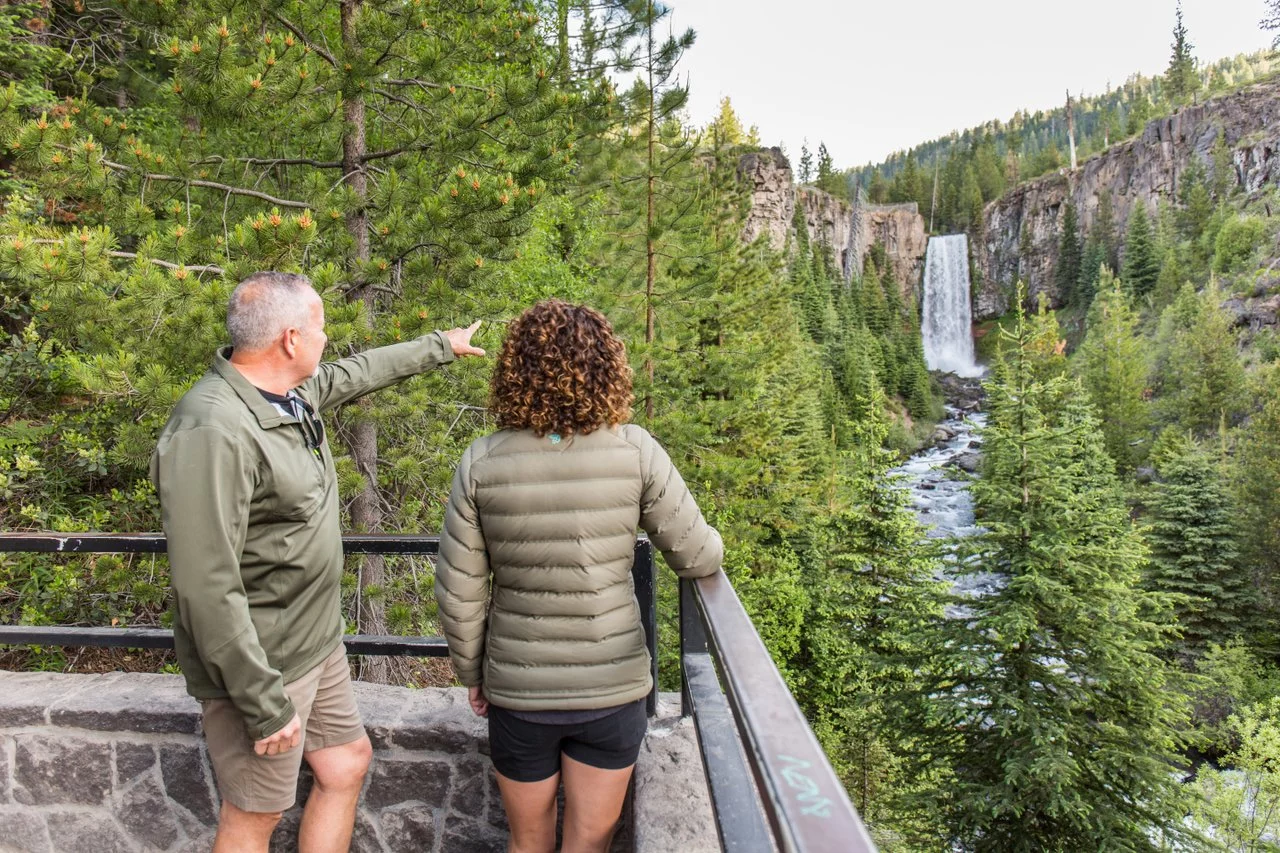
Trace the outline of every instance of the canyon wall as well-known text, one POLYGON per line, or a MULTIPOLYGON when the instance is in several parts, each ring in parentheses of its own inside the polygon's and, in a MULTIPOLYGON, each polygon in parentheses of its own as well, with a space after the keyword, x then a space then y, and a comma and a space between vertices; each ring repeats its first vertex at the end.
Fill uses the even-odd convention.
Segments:
POLYGON ((739 160, 738 177, 752 187, 752 203, 743 230, 743 239, 750 242, 764 235, 775 250, 784 251, 794 239, 792 223, 797 204, 801 207, 811 241, 829 246, 834 262, 847 279, 860 272, 870 247, 878 242, 885 248, 890 267, 905 295, 918 292, 921 270, 927 241, 923 221, 914 204, 872 205, 860 196, 855 204, 808 186, 796 187, 789 163, 778 147, 744 154, 739 160))
POLYGON ((1060 220, 1068 200, 1076 207, 1082 235, 1087 234, 1096 217, 1101 196, 1109 193, 1119 234, 1123 237, 1131 211, 1140 203, 1153 215, 1160 200, 1174 201, 1182 175, 1193 161, 1200 162, 1212 179, 1213 165, 1212 151, 1220 135, 1232 153, 1230 183, 1252 195, 1280 183, 1280 81, 1260 84, 1179 110, 1176 114, 1151 121, 1138 136, 1114 145, 1071 170, 1065 169, 1015 188, 985 207, 982 230, 971 238, 975 277, 975 319, 992 318, 1008 310, 1017 279, 1025 281, 1032 305, 1041 292, 1048 294, 1051 306, 1061 303, 1053 281, 1060 239, 1060 220))

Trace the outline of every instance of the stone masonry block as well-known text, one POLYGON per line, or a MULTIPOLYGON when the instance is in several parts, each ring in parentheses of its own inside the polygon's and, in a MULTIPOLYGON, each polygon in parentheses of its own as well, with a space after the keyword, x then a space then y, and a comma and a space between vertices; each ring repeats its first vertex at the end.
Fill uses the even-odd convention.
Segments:
POLYGON ((637 762, 634 778, 634 803, 631 823, 636 853, 664 853, 675 849, 685 853, 718 853, 720 846, 692 719, 682 719, 679 715, 679 698, 664 694, 656 716, 650 719, 649 729, 637 762))
POLYGON ((361 717, 375 750, 389 748, 392 744, 392 736, 407 699, 403 689, 356 682, 354 688, 361 717))
POLYGON ((98 676, 70 676, 57 673, 23 673, 2 671, 0 675, 0 727, 12 727, 38 725, 44 722, 46 710, 63 697, 88 685, 98 676))
POLYGON ((0 809, 0 839, 3 839, 3 850, 19 853, 52 853, 48 834, 43 819, 23 807, 17 809, 0 809))
POLYGON ((11 780, 13 761, 13 744, 11 738, 4 736, 0 736, 0 804, 7 804, 12 802, 11 780))
POLYGON ((457 814, 451 814, 446 818, 441 848, 452 853, 506 853, 508 839, 507 834, 483 823, 457 814))
POLYGON ((97 810, 57 812, 50 814, 47 820, 49 835, 54 851, 76 853, 87 851, 94 853, 134 853, 135 848, 115 824, 97 810))
POLYGON ((97 805, 103 803, 111 789, 111 751, 109 745, 71 736, 54 736, 32 734, 14 736, 14 800, 25 805, 42 805, 66 803, 97 805))
POLYGON ((197 734, 200 730, 200 709, 198 703, 187 694, 181 676, 152 674, 131 674, 110 683, 109 688, 83 691, 67 696, 49 710, 50 721, 55 725, 105 731, 197 734))
POLYGON ((396 727, 394 738, 394 744, 405 749, 463 754, 476 752, 479 741, 487 744, 487 720, 475 715, 468 704, 465 688, 452 688, 439 691, 418 691, 412 694, 396 727))
POLYGON ((392 851, 409 851, 430 850, 434 848, 436 831, 433 810, 417 806, 410 806, 386 810, 381 813, 380 822, 387 847, 392 851))
POLYGON ((463 758, 455 765, 454 784, 450 799, 451 807, 455 810, 472 811, 478 815, 480 807, 485 803, 488 783, 493 774, 492 766, 489 761, 478 758, 463 758))
POLYGON ((145 849, 167 850, 179 839, 179 828, 161 787, 154 778, 143 778, 121 796, 115 814, 117 820, 127 833, 142 844, 145 849))
POLYGON ((159 748, 160 766, 166 794, 173 800, 186 809, 201 823, 208 826, 215 824, 217 811, 214 796, 207 773, 207 760, 202 746, 182 744, 165 744, 159 748))
POLYGON ((404 760, 378 756, 371 767, 369 781, 364 796, 363 804, 366 809, 376 810, 408 802, 420 802, 431 808, 443 808, 451 785, 451 766, 446 762, 431 760, 404 760))
POLYGON ((156 755, 154 747, 147 744, 118 741, 113 744, 115 755, 115 782, 117 790, 124 789, 135 779, 153 768, 156 764, 156 755))
POLYGON ((381 841, 376 827, 370 817, 362 810, 357 813, 352 837, 351 850, 355 853, 396 853, 400 850, 427 850, 431 847, 421 848, 410 847, 406 848, 389 847, 381 841))

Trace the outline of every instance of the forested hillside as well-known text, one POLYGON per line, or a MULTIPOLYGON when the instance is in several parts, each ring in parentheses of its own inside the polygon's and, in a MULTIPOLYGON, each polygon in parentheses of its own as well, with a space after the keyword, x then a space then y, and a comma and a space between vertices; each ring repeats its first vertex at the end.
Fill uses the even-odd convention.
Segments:
MULTIPOLYGON (((1017 185, 1070 165, 1070 128, 1079 162, 1141 132, 1149 119, 1168 113, 1195 98, 1205 100, 1270 76, 1275 71, 1275 57, 1268 51, 1226 59, 1194 69, 1194 83, 1171 87, 1168 75, 1149 77, 1136 73, 1118 87, 1099 94, 1072 93, 1069 123, 1066 103, 1056 108, 1019 111, 1006 120, 993 120, 893 154, 884 161, 840 174, 853 185, 861 186, 873 202, 915 201, 935 233, 964 232, 980 225, 983 207, 1017 185)), ((828 181, 838 192, 840 181, 828 181)))

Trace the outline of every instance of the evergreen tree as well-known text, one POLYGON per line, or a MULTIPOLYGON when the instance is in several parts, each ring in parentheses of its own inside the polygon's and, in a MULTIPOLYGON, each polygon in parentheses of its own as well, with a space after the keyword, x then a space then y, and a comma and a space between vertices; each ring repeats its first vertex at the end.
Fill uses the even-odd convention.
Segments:
POLYGON ((1230 317, 1220 306, 1220 292, 1212 282, 1201 295, 1189 284, 1184 284, 1176 299, 1161 315, 1156 344, 1156 358, 1152 375, 1156 394, 1156 410, 1162 422, 1203 436, 1230 425, 1244 410, 1248 401, 1244 370, 1237 356, 1235 338, 1230 317))
POLYGON ((1060 229, 1059 249, 1055 271, 1055 281, 1058 297, 1064 303, 1073 303, 1077 301, 1076 285, 1081 276, 1082 258, 1082 249, 1075 206, 1069 201, 1063 205, 1060 229))
POLYGON ((1103 270, 1109 270, 1105 263, 1106 248, 1100 241, 1091 236, 1086 240, 1081 263, 1080 272, 1075 288, 1077 302, 1082 306, 1089 306, 1098 291, 1103 270))
MULTIPOLYGON (((1256 384, 1257 410, 1243 427, 1237 454, 1236 492, 1241 512, 1242 548, 1246 563, 1251 569, 1254 582, 1270 615, 1269 623, 1275 624, 1274 616, 1280 607, 1280 368, 1273 364, 1260 371, 1256 384)), ((1276 632, 1273 627, 1269 633, 1273 638, 1276 632)))
POLYGON ((948 677, 930 690, 936 729, 956 778, 935 801, 958 848, 1003 851, 1159 849, 1158 834, 1178 826, 1184 811, 1171 770, 1184 713, 1169 686, 1169 673, 1161 658, 1169 628, 1159 620, 1162 600, 1138 586, 1145 549, 1130 519, 1094 414, 1079 383, 1037 363, 1046 332, 1019 312, 988 381, 989 422, 984 431, 983 476, 972 485, 977 514, 985 532, 971 539, 959 571, 995 571, 1004 578, 999 591, 961 601, 964 615, 945 624, 948 639, 933 642, 948 677))
POLYGON ((799 161, 799 181, 801 185, 806 185, 810 183, 812 177, 813 165, 813 161, 812 154, 807 146, 807 138, 802 143, 800 160, 799 161))
POLYGON ((1075 356, 1077 371, 1098 413, 1106 449, 1122 473, 1130 471, 1146 456, 1150 425, 1149 405, 1146 400, 1148 365, 1148 346, 1138 332, 1138 319, 1119 283, 1104 267, 1100 279, 1100 289, 1089 312, 1086 336, 1075 356))
MULTIPOLYGON (((927 821, 905 821, 897 804, 937 780, 938 771, 918 777, 911 773, 911 757, 924 747, 908 726, 902 724, 901 701, 919 690, 915 662, 925 656, 920 627, 940 618, 940 586, 935 579, 935 560, 907 503, 907 494, 889 480, 889 468, 897 463, 896 455, 882 447, 888 430, 882 418, 871 416, 853 422, 853 449, 839 457, 840 482, 825 506, 817 560, 808 582, 811 591, 804 638, 795 668, 802 674, 796 691, 819 739, 862 815, 878 837, 890 830, 897 836, 937 832, 927 821)), ((872 399, 873 409, 885 401, 872 399)))
POLYGON ((1103 263, 1114 272, 1120 269, 1119 263, 1118 240, 1119 234, 1115 219, 1114 208, 1109 190, 1104 190, 1099 193, 1098 207, 1095 212, 1094 220, 1090 230, 1090 237, 1097 241, 1105 249, 1103 263))
POLYGON ((1160 264, 1159 248, 1144 204, 1140 200, 1134 206, 1130 216, 1124 248, 1123 264, 1121 277, 1128 291, 1137 296, 1145 295, 1153 289, 1159 276, 1160 264))
POLYGON ((1193 448, 1160 464, 1159 478, 1149 502, 1150 518, 1148 537, 1151 549, 1148 585, 1157 590, 1175 594, 1174 610, 1182 635, 1176 647, 1183 655, 1196 658, 1207 652, 1211 644, 1225 645, 1245 630, 1254 607, 1250 578, 1240 557, 1235 528, 1237 513, 1219 465, 1201 450, 1193 448))
POLYGON ((714 123, 713 132, 721 145, 732 146, 743 145, 746 141, 746 133, 731 103, 730 98, 726 96, 720 102, 718 115, 714 123))
POLYGON ((1176 8, 1171 59, 1164 78, 1167 92, 1171 101, 1176 104, 1186 103, 1192 99, 1198 90, 1200 83, 1196 60, 1192 52, 1193 46, 1189 40, 1183 20, 1182 0, 1179 1, 1176 8))

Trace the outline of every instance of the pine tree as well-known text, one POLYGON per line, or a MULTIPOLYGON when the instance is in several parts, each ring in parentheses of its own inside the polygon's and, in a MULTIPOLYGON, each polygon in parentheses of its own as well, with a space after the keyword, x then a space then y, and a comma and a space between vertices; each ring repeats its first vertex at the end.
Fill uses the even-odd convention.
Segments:
POLYGON ((1136 202, 1130 216, 1125 244, 1121 277, 1128 291, 1137 296, 1145 295, 1153 289, 1159 276, 1160 256, 1155 236, 1145 206, 1142 202, 1136 202))
MULTIPOLYGON (((911 772, 911 758, 923 747, 904 719, 900 709, 905 696, 918 695, 919 677, 914 664, 929 652, 921 646, 922 626, 940 618, 941 587, 935 579, 935 560, 906 501, 906 493, 891 483, 888 471, 897 462, 895 454, 883 448, 888 428, 881 417, 869 416, 852 423, 850 450, 840 455, 838 482, 825 506, 812 574, 807 580, 811 592, 805 634, 795 668, 801 674, 796 693, 827 753, 863 817, 879 836, 889 830, 898 836, 936 833, 929 821, 909 821, 898 804, 936 780, 937 770, 919 777, 911 772)), ((885 401, 878 397, 868 402, 878 409, 885 401)))
POLYGON ((1055 282, 1058 298, 1064 303, 1074 304, 1077 300, 1076 285, 1081 275, 1082 257, 1082 249, 1075 206, 1069 201, 1063 205, 1060 230, 1059 248, 1055 273, 1055 282))
POLYGON ((1133 310, 1117 279, 1103 267, 1099 291, 1089 312, 1086 336, 1075 356, 1077 371, 1098 413, 1106 449, 1122 473, 1132 471, 1145 456, 1149 440, 1150 422, 1149 405, 1146 400, 1148 365, 1148 346, 1138 332, 1138 315, 1133 310))
POLYGON ((1169 673, 1161 658, 1169 628, 1157 620, 1163 602, 1138 586, 1145 549, 1130 519, 1094 414, 1079 383, 1037 363, 1045 333, 1019 312, 988 382, 989 423, 983 432, 983 476, 972 485, 976 511, 985 532, 971 539, 959 571, 999 572, 1004 584, 992 594, 962 600, 964 615, 944 625, 948 638, 933 641, 947 678, 931 688, 935 728, 956 778, 935 801, 952 833, 952 845, 965 849, 1016 851, 1121 849, 1158 850, 1157 833, 1179 825, 1183 811, 1171 772, 1184 712, 1169 687, 1169 673))
POLYGON ((1080 306, 1088 307, 1098 291, 1103 270, 1109 270, 1105 263, 1106 247, 1098 240, 1091 236, 1085 241, 1079 276, 1075 286, 1076 301, 1080 306))
POLYGON ((812 177, 813 167, 813 157, 807 145, 807 138, 802 143, 800 160, 799 161, 799 181, 801 185, 806 185, 810 183, 812 177))
POLYGON ((1192 53, 1193 46, 1189 40, 1183 20, 1182 2, 1179 0, 1176 8, 1171 59, 1164 78, 1167 92, 1172 102, 1176 104, 1186 103, 1194 97, 1200 85, 1196 59, 1192 53))
POLYGON ((1204 452, 1194 448, 1159 465, 1159 478, 1149 502, 1150 517, 1148 539, 1151 549, 1148 585, 1157 590, 1175 594, 1174 610, 1182 635, 1176 647, 1183 656, 1198 657, 1208 651, 1210 644, 1224 645, 1244 633, 1255 606, 1249 577, 1240 555, 1235 529, 1238 513, 1230 496, 1220 466, 1204 452))
POLYGON ((1184 284, 1174 302, 1162 313, 1156 343, 1156 358, 1152 374, 1156 395, 1156 410, 1161 422, 1203 436, 1230 425, 1244 412, 1248 399, 1244 370, 1237 355, 1231 317, 1220 307, 1221 295, 1213 282, 1199 295, 1190 284, 1184 284))
POLYGON ((1280 607, 1280 368, 1273 364, 1260 371, 1256 382, 1258 407, 1243 428, 1237 453, 1236 492, 1241 512, 1242 548, 1245 560, 1251 571, 1255 587, 1259 590, 1271 623, 1275 624, 1274 616, 1280 607))
POLYGON ((1120 269, 1119 263, 1118 242, 1119 234, 1115 219, 1114 208, 1109 189, 1099 192, 1098 204, 1090 231, 1090 237, 1097 241, 1105 250, 1103 262, 1114 272, 1120 269))
POLYGON ((731 147, 744 144, 746 140, 746 133, 731 103, 730 98, 726 96, 720 100, 719 110, 715 123, 714 131, 720 143, 731 147))

